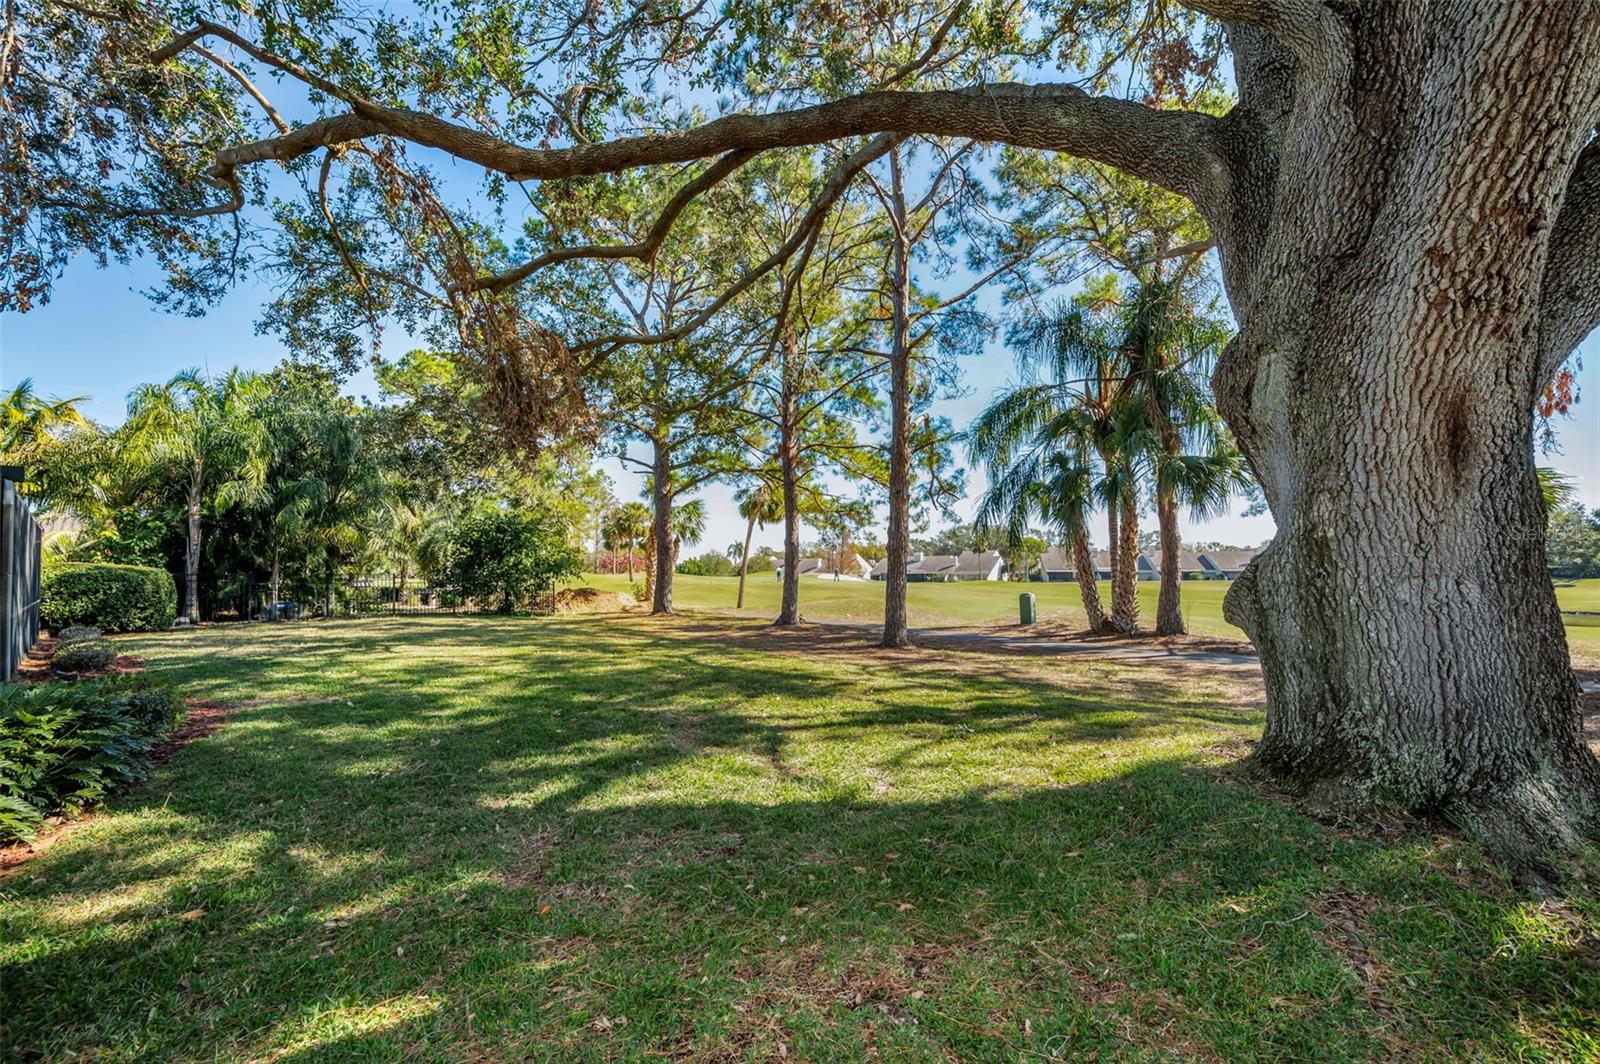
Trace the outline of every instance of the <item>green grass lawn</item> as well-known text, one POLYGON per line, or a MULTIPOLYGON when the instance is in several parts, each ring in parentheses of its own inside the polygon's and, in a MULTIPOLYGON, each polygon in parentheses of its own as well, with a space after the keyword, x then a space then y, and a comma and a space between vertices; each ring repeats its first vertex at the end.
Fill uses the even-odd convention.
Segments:
MULTIPOLYGON (((1037 595, 1041 621, 1082 625, 1084 616, 1075 583, 970 582, 955 584, 914 583, 908 586, 908 610, 913 627, 940 627, 986 625, 1016 622, 1018 594, 1026 590, 1037 595)), ((813 621, 882 621, 883 583, 802 579, 801 584, 801 615, 813 621)), ((1227 581, 1184 581, 1181 598, 1191 634, 1243 639, 1243 633, 1222 618, 1222 599, 1229 585, 1227 581)), ((732 609, 737 597, 737 577, 699 577, 679 575, 674 578, 674 605, 695 609, 732 609)), ((751 614, 776 615, 781 587, 773 572, 751 575, 747 588, 746 608, 751 614)), ((1563 610, 1600 610, 1600 579, 1562 582, 1555 591, 1563 610)), ((1590 658, 1600 657, 1600 618, 1567 617, 1571 649, 1590 658)), ((1153 623, 1159 586, 1154 580, 1138 583, 1141 613, 1147 624, 1153 623)), ((627 590, 627 577, 590 574, 584 578, 587 583, 610 590, 627 590)), ((1099 585, 1103 601, 1110 603, 1109 584, 1099 585)))
POLYGON ((1215 674, 959 651, 870 652, 858 633, 776 632, 754 620, 707 618, 436 618, 203 629, 124 641, 191 696, 232 706, 230 721, 0 884, 0 1011, 6 1060, 804 1060, 1593 1060, 1600 1051, 1600 902, 1520 899, 1470 844, 1415 829, 1355 835, 1321 825, 1221 768, 1261 726, 1250 683, 1215 674))

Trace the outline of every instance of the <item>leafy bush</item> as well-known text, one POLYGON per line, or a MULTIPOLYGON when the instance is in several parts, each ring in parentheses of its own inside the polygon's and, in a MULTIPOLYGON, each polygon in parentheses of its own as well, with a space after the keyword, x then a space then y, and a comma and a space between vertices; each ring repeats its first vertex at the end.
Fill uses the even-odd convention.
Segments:
POLYGON ((0 684, 0 842, 33 839, 47 816, 58 813, 71 815, 144 778, 149 769, 151 748, 176 724, 179 715, 176 694, 166 685, 139 676, 50 684, 0 684))
POLYGON ((75 626, 61 630, 56 636, 57 643, 61 645, 84 640, 100 639, 104 635, 100 628, 89 626, 75 626))
POLYGON ((482 603, 496 601, 501 612, 512 612, 537 593, 554 588, 559 583, 580 575, 582 554, 568 543, 562 531, 533 514, 491 511, 468 517, 456 530, 452 541, 448 580, 457 591, 482 603))
POLYGON ((102 638, 88 638, 75 640, 58 647, 51 658, 52 668, 58 672, 74 673, 104 669, 116 658, 116 651, 110 642, 102 638))
POLYGON ((138 566, 66 563, 47 566, 42 575, 41 602, 41 623, 51 630, 91 625, 110 632, 165 629, 171 627, 176 617, 177 598, 175 582, 165 570, 138 566))

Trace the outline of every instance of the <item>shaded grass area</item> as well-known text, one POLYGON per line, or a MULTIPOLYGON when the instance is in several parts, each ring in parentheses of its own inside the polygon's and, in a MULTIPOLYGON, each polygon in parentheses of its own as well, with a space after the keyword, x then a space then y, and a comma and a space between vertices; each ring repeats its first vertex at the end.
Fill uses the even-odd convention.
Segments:
MULTIPOLYGON (((913 627, 953 627, 1016 624, 1020 592, 1035 593, 1042 624, 1080 626, 1086 623, 1075 583, 973 582, 953 584, 915 583, 908 585, 908 611, 913 627)), ((824 622, 882 622, 884 584, 871 581, 833 581, 806 578, 800 584, 801 613, 808 620, 824 622)), ((1183 581, 1181 596, 1189 631, 1196 635, 1243 639, 1243 633, 1223 619, 1222 603, 1229 581, 1183 581)), ((674 577, 674 604, 683 608, 731 610, 737 598, 737 577, 674 577)), ((1572 653, 1589 661, 1600 661, 1600 617, 1564 616, 1572 653)), ((757 615, 776 616, 781 588, 773 573, 752 574, 746 589, 746 612, 757 615)), ((1600 610, 1600 578, 1558 582, 1555 593, 1563 610, 1600 610)), ((1160 583, 1143 580, 1137 585, 1142 619, 1146 626, 1153 626, 1160 583)), ((587 573, 585 583, 608 590, 628 590, 627 577, 587 573)), ((1109 583, 1099 584, 1103 602, 1110 602, 1109 583)))
POLYGON ((1319 824, 1221 769, 1260 728, 1250 688, 1189 672, 961 651, 873 652, 854 633, 778 633, 738 619, 554 618, 442 618, 201 630, 126 641, 192 696, 232 706, 228 726, 184 751, 145 788, 65 836, 0 887, 4 1037, 8 1058, 126 1060, 857 1060, 1585 1060, 1600 1052, 1600 904, 1522 900, 1470 844, 1412 829, 1356 837, 1319 824))

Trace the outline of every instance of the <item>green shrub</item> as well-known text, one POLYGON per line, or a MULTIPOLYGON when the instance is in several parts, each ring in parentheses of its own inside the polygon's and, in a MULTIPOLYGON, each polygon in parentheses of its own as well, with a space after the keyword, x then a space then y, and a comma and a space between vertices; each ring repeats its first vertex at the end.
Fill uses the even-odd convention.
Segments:
POLYGON ((167 685, 138 676, 100 680, 44 684, 0 684, 0 842, 32 839, 49 814, 75 814, 120 789, 142 780, 149 770, 151 749, 176 724, 179 714, 177 697, 167 685))
POLYGON ((91 626, 74 626, 62 630, 55 636, 59 646, 74 642, 84 640, 100 639, 103 635, 101 629, 91 626))
POLYGON ((171 627, 176 617, 177 599, 175 582, 165 570, 138 566, 66 563, 47 566, 42 577, 41 602, 41 622, 47 628, 54 630, 78 626, 93 626, 111 632, 166 629, 171 627))
POLYGON ((51 658, 51 666, 56 672, 74 673, 104 669, 116 658, 116 651, 110 642, 102 638, 77 639, 58 647, 51 658))

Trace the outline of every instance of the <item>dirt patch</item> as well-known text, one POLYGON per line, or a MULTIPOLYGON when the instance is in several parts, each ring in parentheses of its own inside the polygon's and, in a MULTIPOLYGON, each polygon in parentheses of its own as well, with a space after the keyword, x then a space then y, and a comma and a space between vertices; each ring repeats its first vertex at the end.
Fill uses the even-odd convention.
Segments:
POLYGON ((191 743, 220 729, 229 713, 234 709, 234 705, 190 699, 186 703, 186 715, 181 725, 152 749, 153 764, 160 765, 169 760, 179 751, 191 743))
POLYGON ((1390 976, 1388 968, 1379 963, 1370 951, 1366 925, 1378 902, 1373 897, 1344 890, 1336 890, 1311 902, 1307 908, 1324 923, 1323 942, 1359 976, 1365 987, 1364 995, 1370 1008, 1378 1012, 1389 1011, 1382 995, 1383 988, 1390 976))
POLYGON ((636 608, 639 604, 632 595, 626 592, 607 591, 591 587, 578 587, 558 590, 553 597, 553 611, 558 614, 623 612, 636 608))
POLYGON ((1161 636, 1146 632, 1130 636, 1091 632, 1069 624, 1042 622, 1027 626, 1011 623, 984 625, 960 630, 978 632, 1017 639, 1037 639, 1053 641, 1067 641, 1120 649, 1158 649, 1218 653, 1230 653, 1252 658, 1256 657, 1255 650, 1247 640, 1224 637, 1192 634, 1161 636))

